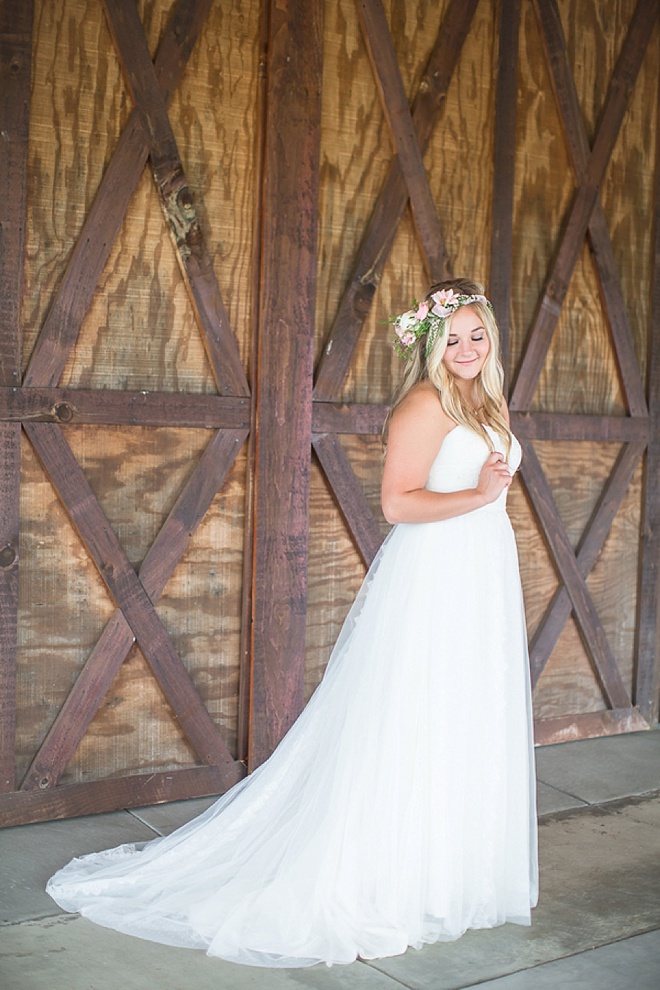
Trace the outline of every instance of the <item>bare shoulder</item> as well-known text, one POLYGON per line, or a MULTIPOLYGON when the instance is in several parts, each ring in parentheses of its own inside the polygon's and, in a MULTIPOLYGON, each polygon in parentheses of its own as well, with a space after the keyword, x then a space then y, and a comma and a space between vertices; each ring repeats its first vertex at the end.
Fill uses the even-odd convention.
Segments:
POLYGON ((390 423, 388 439, 388 451, 395 451, 403 445, 409 449, 419 451, 424 459, 432 453, 434 457, 445 437, 455 424, 443 410, 436 389, 427 382, 420 382, 411 389, 395 410, 390 423))
POLYGON ((392 423, 403 422, 422 417, 428 422, 441 424, 445 420, 450 422, 441 405, 437 391, 429 382, 425 381, 417 384, 410 390, 394 412, 392 418, 392 423))
POLYGON ((510 425, 510 416, 508 407, 505 399, 503 396, 502 403, 500 409, 501 414, 505 420, 508 425, 510 425))

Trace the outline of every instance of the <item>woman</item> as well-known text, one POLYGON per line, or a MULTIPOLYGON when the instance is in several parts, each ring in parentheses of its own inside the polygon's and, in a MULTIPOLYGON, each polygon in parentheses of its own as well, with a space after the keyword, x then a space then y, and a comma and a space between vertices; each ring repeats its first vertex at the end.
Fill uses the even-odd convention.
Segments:
POLYGON ((524 618, 515 544, 505 508, 506 491, 520 459, 520 447, 510 433, 503 393, 496 323, 480 286, 464 279, 434 285, 423 304, 395 320, 398 349, 409 363, 390 421, 382 490, 383 512, 395 526, 383 544, 344 625, 322 681, 309 704, 270 759, 199 817, 168 837, 76 859, 49 881, 48 890, 61 906, 117 930, 169 944, 194 947, 235 962, 266 966, 304 966, 394 955, 425 942, 458 938, 467 928, 490 927, 510 921, 528 925, 537 894, 536 830, 530 696, 524 618))

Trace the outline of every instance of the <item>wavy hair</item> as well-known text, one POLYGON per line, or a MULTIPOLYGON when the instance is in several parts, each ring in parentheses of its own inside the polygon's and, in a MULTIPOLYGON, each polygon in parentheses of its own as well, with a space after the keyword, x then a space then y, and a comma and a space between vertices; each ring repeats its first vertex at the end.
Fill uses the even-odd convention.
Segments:
MULTIPOLYGON (((443 362, 454 313, 446 318, 443 335, 436 338, 430 353, 426 356, 427 336, 422 336, 416 341, 407 364, 402 381, 395 395, 383 431, 385 440, 391 416, 414 386, 423 381, 428 381, 436 388, 442 408, 451 420, 466 427, 486 441, 490 451, 495 449, 492 439, 484 427, 488 425, 500 436, 506 446, 507 456, 510 451, 512 439, 510 428, 502 412, 504 372, 499 357, 499 333, 496 321, 490 308, 483 303, 470 303, 482 322, 490 344, 489 351, 476 383, 478 402, 477 409, 473 410, 465 401, 453 377, 443 362)), ((443 289, 452 289, 457 293, 465 295, 484 294, 481 284, 462 278, 435 283, 424 298, 432 304, 431 295, 443 289)))

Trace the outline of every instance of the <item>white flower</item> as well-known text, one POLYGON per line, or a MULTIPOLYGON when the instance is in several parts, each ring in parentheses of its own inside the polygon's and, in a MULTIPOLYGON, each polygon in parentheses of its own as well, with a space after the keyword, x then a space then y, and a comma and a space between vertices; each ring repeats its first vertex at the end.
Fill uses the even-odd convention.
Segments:
POLYGON ((411 310, 405 312, 399 316, 395 322, 395 327, 397 335, 403 339, 403 335, 415 330, 419 322, 415 311, 411 310))

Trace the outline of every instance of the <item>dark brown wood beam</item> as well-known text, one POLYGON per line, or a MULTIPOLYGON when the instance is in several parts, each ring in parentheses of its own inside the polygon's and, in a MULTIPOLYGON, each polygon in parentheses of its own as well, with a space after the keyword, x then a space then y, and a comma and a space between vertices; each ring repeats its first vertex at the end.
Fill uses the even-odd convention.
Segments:
POLYGON ((513 213, 514 203, 517 93, 519 38, 521 0, 501 0, 499 16, 499 36, 494 141, 493 194, 490 271, 488 293, 497 318, 503 368, 508 369, 508 359, 513 258, 513 213))
MULTIPOLYGON (((645 448, 644 443, 625 444, 598 500, 591 518, 579 542, 576 555, 579 571, 585 580, 592 569, 608 534, 615 516, 632 480, 635 471, 645 448)), ((541 621, 530 642, 530 662, 533 688, 537 683, 572 609, 571 600, 563 584, 555 592, 541 621)))
MULTIPOLYGON (((326 341, 317 371, 314 397, 324 401, 335 401, 339 398, 343 382, 378 285, 408 198, 398 158, 394 157, 371 217, 348 283, 326 341)), ((415 97, 412 114, 420 149, 424 152, 440 115, 451 79, 471 24, 478 0, 450 0, 445 16, 415 97)))
POLYGON ((257 363, 255 518, 253 588, 252 678, 250 764, 253 768, 267 758, 303 708, 307 578, 308 518, 312 408, 312 382, 316 278, 323 30, 323 5, 300 0, 268 0, 269 17, 264 172, 261 225, 262 233, 260 316, 257 363))
POLYGON ((635 707, 593 712, 538 720, 534 722, 535 743, 541 746, 625 733, 649 729, 647 724, 635 707))
POLYGON ((57 424, 26 424, 24 428, 62 504, 114 601, 121 610, 141 650, 182 728, 202 763, 222 765, 234 762, 216 726, 198 694, 159 617, 147 592, 130 564, 88 482, 57 424))
POLYGON ((513 431, 519 439, 536 440, 624 442, 647 442, 649 435, 649 417, 636 417, 578 414, 545 413, 539 412, 530 413, 511 411, 511 424, 513 431))
MULTIPOLYGON (((608 316, 612 340, 628 410, 632 416, 646 416, 647 409, 642 380, 627 312, 604 212, 598 195, 589 223, 588 232, 605 310, 608 316)), ((538 16, 556 102, 562 120, 569 155, 578 183, 582 183, 586 177, 590 154, 590 148, 573 75, 570 68, 567 48, 556 0, 534 0, 538 16)))
POLYGON ((381 0, 357 0, 358 14, 385 116, 391 132, 401 171, 406 187, 429 281, 433 283, 447 277, 448 268, 446 247, 423 160, 423 155, 417 136, 397 60, 393 42, 381 0))
POLYGON ((0 422, 52 422, 63 424, 123 425, 229 429, 247 429, 250 424, 250 399, 246 397, 193 393, 189 394, 101 389, 31 388, 0 387, 0 422))
POLYGON ((651 298, 648 338, 648 358, 647 371, 650 435, 643 479, 640 550, 640 571, 638 593, 638 618, 635 651, 635 670, 634 699, 644 716, 651 721, 658 720, 659 706, 657 673, 660 662, 660 611, 658 601, 660 590, 660 75, 656 111, 656 141, 654 228, 651 298))
MULTIPOLYGON (((33 350, 24 381, 29 386, 54 386, 58 384, 71 350, 77 340, 82 323, 147 160, 149 149, 149 139, 139 112, 134 109, 124 128, 109 162, 72 252, 64 275, 33 350)), ((211 0, 178 0, 156 55, 155 72, 165 101, 169 102, 175 92, 209 9, 211 0)))
POLYGON ((532 444, 528 442, 523 442, 524 455, 521 470, 523 481, 559 575, 569 596, 576 619, 607 704, 613 708, 631 708, 631 702, 622 680, 598 615, 579 567, 564 526, 553 499, 552 494, 532 444))
POLYGON ((560 310, 599 195, 599 187, 610 159, 636 78, 649 42, 658 13, 657 0, 638 0, 610 82, 595 140, 583 178, 568 212, 556 255, 550 269, 535 320, 529 335, 510 401, 510 409, 525 410, 529 408, 557 322, 560 310))
MULTIPOLYGON (((0 386, 16 386, 20 383, 22 354, 21 307, 23 288, 27 202, 27 176, 32 45, 33 0, 4 0, 0 7, 0 386)), ((0 428, 0 791, 13 790, 15 782, 16 669, 19 549, 20 462, 20 425, 1 423, 0 428)))
MULTIPOLYGON (((77 749, 136 638, 121 611, 117 609, 107 624, 97 644, 77 678, 66 700, 33 760, 21 785, 22 789, 44 789, 55 786, 77 749)), ((153 604, 157 603, 177 565, 188 547, 189 541, 225 480, 246 437, 246 432, 223 432, 215 435, 204 452, 146 556, 139 571, 139 578, 153 604)))
POLYGON ((345 521, 363 561, 368 568, 371 564, 383 540, 378 524, 365 497, 361 486, 354 472, 349 459, 337 435, 313 435, 314 449, 334 496, 340 512, 345 521))
POLYGON ((330 433, 363 434, 380 435, 383 429, 389 406, 372 404, 313 402, 313 433, 330 433))
POLYGON ((18 791, 11 794, 0 794, 0 828, 32 822, 48 821, 135 807, 139 807, 190 798, 221 794, 244 777, 246 772, 244 765, 238 761, 229 765, 196 767, 163 772, 138 774, 60 786, 44 791, 18 791))

